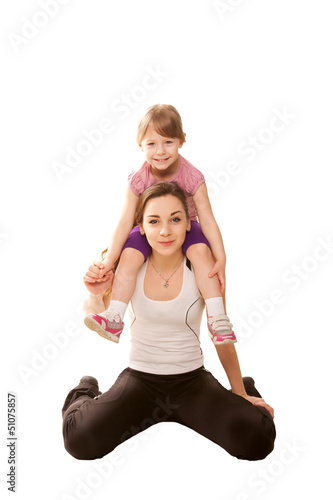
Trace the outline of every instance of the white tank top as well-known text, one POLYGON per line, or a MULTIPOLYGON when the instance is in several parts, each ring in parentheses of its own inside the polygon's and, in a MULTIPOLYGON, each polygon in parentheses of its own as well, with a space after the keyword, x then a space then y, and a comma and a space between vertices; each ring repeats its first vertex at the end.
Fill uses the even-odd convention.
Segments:
POLYGON ((136 288, 129 305, 129 313, 131 321, 131 343, 129 367, 141 371, 157 374, 178 374, 197 369, 203 365, 203 355, 200 345, 200 326, 205 303, 198 289, 195 281, 194 272, 190 270, 186 264, 187 260, 184 256, 183 271, 183 283, 179 295, 174 299, 167 301, 156 301, 145 296, 144 289, 144 281, 148 262, 148 258, 138 273, 136 288))

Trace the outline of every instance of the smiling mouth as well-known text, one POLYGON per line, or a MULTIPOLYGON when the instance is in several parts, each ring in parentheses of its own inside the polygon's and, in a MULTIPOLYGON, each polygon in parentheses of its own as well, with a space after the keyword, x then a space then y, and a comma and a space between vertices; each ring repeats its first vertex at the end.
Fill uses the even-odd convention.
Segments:
POLYGON ((164 159, 154 159, 155 161, 160 162, 164 162, 168 160, 170 158, 166 158, 164 159))
POLYGON ((173 239, 173 241, 163 242, 158 242, 161 244, 165 246, 167 246, 171 245, 174 241, 173 239))

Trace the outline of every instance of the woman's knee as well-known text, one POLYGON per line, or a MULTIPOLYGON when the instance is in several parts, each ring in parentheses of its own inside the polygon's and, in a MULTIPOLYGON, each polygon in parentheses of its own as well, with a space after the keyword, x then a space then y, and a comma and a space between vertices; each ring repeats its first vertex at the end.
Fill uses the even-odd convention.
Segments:
POLYGON ((104 446, 100 448, 98 441, 94 439, 90 436, 82 432, 77 431, 73 432, 64 433, 64 445, 67 452, 72 456, 77 459, 82 460, 93 460, 99 458, 101 458, 112 451, 112 449, 106 449, 104 446))
POLYGON ((233 451, 231 454, 235 456, 239 459, 250 460, 261 460, 265 458, 273 451, 275 438, 276 434, 274 422, 267 411, 263 409, 254 408, 257 412, 251 412, 235 423, 235 446, 233 451))

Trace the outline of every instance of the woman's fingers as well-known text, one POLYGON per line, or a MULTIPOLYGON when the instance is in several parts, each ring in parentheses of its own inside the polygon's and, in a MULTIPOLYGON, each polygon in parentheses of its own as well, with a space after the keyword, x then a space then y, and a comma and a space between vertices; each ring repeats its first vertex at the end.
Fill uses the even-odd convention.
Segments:
POLYGON ((95 274, 88 271, 84 276, 83 278, 84 282, 89 283, 96 283, 103 282, 107 281, 111 279, 111 283, 113 281, 114 277, 114 273, 111 271, 107 273, 101 278, 95 277, 96 276, 95 274))
POLYGON ((273 419, 274 417, 274 410, 270 405, 266 403, 264 399, 252 396, 247 395, 245 398, 246 399, 254 405, 257 406, 261 406, 265 408, 270 414, 272 417, 273 419))
POLYGON ((105 277, 109 278, 111 275, 107 273, 104 275, 100 276, 100 271, 104 266, 99 262, 94 260, 94 264, 89 266, 88 270, 86 273, 87 281, 91 283, 93 283, 102 279, 105 281, 105 277))
POLYGON ((261 400, 255 401, 253 404, 257 406, 260 406, 264 407, 271 415, 273 419, 274 417, 274 409, 262 399, 261 400))

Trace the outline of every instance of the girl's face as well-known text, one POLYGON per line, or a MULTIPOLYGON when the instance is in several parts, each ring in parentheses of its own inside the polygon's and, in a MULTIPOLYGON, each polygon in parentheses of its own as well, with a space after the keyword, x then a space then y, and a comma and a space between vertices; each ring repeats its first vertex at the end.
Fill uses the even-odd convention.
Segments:
POLYGON ((153 127, 148 127, 147 132, 140 146, 145 155, 146 160, 151 166, 153 170, 165 171, 177 161, 178 157, 178 149, 182 147, 183 143, 180 139, 174 138, 170 138, 159 135, 153 127))
POLYGON ((186 235, 186 229, 190 229, 191 223, 186 217, 184 208, 180 200, 176 197, 172 195, 166 195, 148 200, 143 216, 143 222, 140 227, 146 235, 148 242, 154 251, 165 256, 169 256, 181 251, 186 235))

